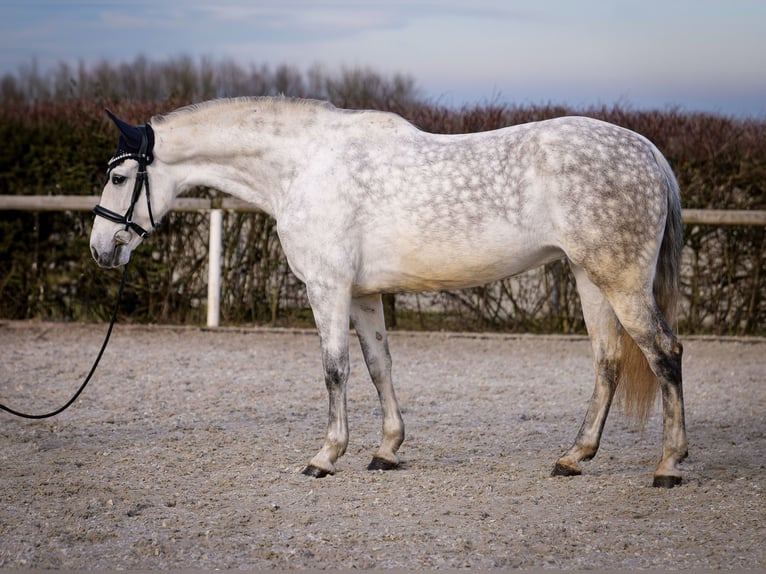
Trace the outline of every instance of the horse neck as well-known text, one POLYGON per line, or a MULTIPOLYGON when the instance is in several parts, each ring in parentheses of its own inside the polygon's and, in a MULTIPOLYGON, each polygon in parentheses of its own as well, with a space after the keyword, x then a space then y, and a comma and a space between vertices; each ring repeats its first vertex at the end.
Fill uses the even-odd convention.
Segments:
POLYGON ((305 144, 312 140, 306 131, 299 132, 300 119, 264 112, 253 119, 253 108, 242 107, 228 112, 223 105, 221 110, 208 110, 204 108, 173 117, 159 123, 155 128, 157 140, 155 155, 176 175, 175 179, 180 182, 177 191, 181 193, 195 187, 209 187, 251 203, 272 216, 276 216, 282 193, 307 160, 308 151, 305 144), (297 126, 292 132, 290 126, 297 126))

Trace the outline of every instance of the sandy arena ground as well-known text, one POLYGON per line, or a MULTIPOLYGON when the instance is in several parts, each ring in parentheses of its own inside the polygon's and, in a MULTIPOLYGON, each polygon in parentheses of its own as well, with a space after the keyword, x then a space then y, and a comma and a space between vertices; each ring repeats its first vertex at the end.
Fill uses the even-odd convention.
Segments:
MULTIPOLYGON (((690 456, 684 464, 684 485, 671 491, 651 488, 652 472, 660 453, 660 419, 656 413, 641 433, 616 409, 609 419, 599 455, 575 478, 549 478, 555 458, 573 441, 591 393, 593 374, 588 342, 582 338, 392 333, 395 380, 408 431, 399 471, 365 471, 379 438, 380 417, 376 394, 368 379, 357 343, 353 341, 349 400, 351 443, 334 476, 318 480, 302 476, 299 471, 322 444, 327 406, 317 336, 311 332, 131 326, 118 324, 93 382, 71 409, 54 419, 32 423, 0 413, 0 568, 459 568, 766 568, 766 383, 766 340, 685 339, 684 369, 690 456)), ((39 412, 65 402, 87 372, 105 333, 104 325, 1 322, 0 400, 14 407, 39 412)))

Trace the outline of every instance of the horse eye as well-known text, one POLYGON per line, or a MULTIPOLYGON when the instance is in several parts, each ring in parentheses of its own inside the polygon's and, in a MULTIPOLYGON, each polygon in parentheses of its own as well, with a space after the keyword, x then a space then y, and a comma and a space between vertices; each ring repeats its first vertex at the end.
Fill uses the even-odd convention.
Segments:
POLYGON ((127 179, 127 177, 122 175, 117 174, 113 174, 111 178, 112 183, 115 185, 122 185, 127 179))

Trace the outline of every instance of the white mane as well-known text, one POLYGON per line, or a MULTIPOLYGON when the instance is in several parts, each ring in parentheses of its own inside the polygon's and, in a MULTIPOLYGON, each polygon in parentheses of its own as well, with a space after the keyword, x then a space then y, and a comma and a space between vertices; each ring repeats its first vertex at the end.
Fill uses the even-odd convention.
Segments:
POLYGON ((168 113, 154 116, 150 119, 152 124, 157 125, 171 121, 178 120, 191 115, 198 117, 202 116, 206 117, 222 113, 229 113, 237 110, 250 109, 257 106, 270 111, 277 111, 287 109, 320 109, 339 112, 348 110, 340 110, 329 102, 319 100, 294 98, 282 96, 273 97, 269 96, 248 96, 250 97, 221 98, 185 106, 168 113))

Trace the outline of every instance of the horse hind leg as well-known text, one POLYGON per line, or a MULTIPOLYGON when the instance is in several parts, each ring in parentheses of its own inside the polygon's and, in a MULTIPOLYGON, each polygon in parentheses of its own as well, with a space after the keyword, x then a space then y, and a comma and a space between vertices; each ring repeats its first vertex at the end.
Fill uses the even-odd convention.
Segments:
POLYGON ((602 293, 588 278, 581 268, 573 265, 572 268, 576 278, 586 325, 591 341, 594 357, 596 375, 595 386, 586 414, 573 445, 556 462, 551 476, 572 476, 581 474, 579 462, 593 458, 598 450, 603 430, 614 396, 617 385, 618 369, 621 351, 620 326, 612 307, 602 293))
POLYGON ((404 425, 394 390, 391 373, 392 363, 387 341, 381 295, 375 295, 352 299, 351 315, 369 373, 378 393, 383 417, 382 426, 382 441, 367 470, 390 470, 396 468, 399 463, 397 452, 404 439, 404 425))
MULTIPOLYGON (((688 447, 685 425, 685 419, 682 386, 682 347, 658 307, 650 291, 632 293, 622 290, 609 297, 613 307, 624 329, 643 353, 651 370, 659 382, 661 392, 663 409, 663 441, 662 458, 654 473, 653 486, 658 487, 671 488, 682 483, 681 473, 677 466, 687 455, 688 447)), ((631 384, 628 379, 624 384, 631 384)))

